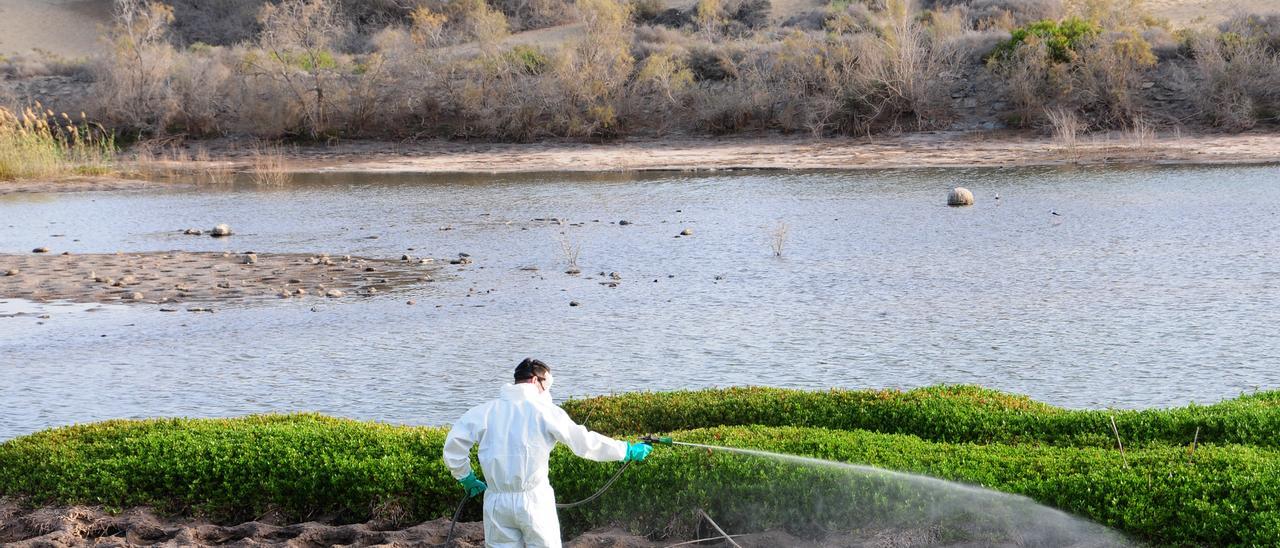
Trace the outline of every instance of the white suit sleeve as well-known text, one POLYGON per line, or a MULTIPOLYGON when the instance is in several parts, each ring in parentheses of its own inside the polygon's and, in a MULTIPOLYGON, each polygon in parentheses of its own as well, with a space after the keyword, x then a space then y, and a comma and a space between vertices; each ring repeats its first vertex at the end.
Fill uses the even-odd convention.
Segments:
POLYGON ((555 406, 549 406, 552 410, 548 415, 549 430, 556 440, 568 446, 572 452, 580 457, 599 462, 620 461, 625 457, 628 444, 589 430, 584 426, 574 423, 565 411, 555 406))
POLYGON ((478 433, 480 426, 477 422, 475 414, 469 411, 460 418, 449 431, 443 447, 443 458, 453 477, 460 480, 472 472, 470 462, 470 452, 472 447, 478 440, 478 433))

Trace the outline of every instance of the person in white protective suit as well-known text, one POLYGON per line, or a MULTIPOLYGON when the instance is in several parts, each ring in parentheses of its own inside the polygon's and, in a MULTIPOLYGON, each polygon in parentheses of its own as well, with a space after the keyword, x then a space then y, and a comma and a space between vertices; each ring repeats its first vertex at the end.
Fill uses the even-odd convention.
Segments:
POLYGON ((497 399, 470 409, 452 427, 443 446, 443 458, 451 473, 472 497, 484 492, 483 511, 485 542, 487 547, 559 548, 562 544, 553 491, 548 476, 550 454, 557 442, 565 444, 578 456, 596 461, 642 461, 652 449, 648 444, 619 441, 591 431, 573 422, 566 412, 552 402, 549 392, 553 380, 549 366, 539 360, 525 359, 515 369, 514 384, 503 386, 497 399), (488 483, 477 479, 470 465, 470 449, 477 444, 481 468, 488 483))

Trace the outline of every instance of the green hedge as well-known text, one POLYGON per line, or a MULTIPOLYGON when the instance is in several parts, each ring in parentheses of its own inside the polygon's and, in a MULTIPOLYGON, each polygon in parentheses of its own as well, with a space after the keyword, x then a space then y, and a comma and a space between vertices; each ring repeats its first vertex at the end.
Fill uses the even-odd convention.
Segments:
POLYGON ((1240 444, 1280 448, 1280 392, 1264 392, 1205 406, 1144 410, 1065 410, 1019 396, 973 386, 937 386, 906 391, 882 390, 847 390, 807 391, 758 387, 657 393, 633 393, 569 401, 562 406, 576 419, 601 432, 620 434, 671 431, 725 425, 805 426, 841 430, 867 430, 876 432, 910 434, 938 442, 1011 443, 1037 443, 1068 447, 1115 447, 1110 420, 1114 416, 1124 444, 1152 443, 1190 445, 1197 436, 1201 443, 1240 444))
POLYGON ((222 522, 253 519, 275 509, 287 516, 332 515, 352 519, 366 519, 377 505, 389 501, 401 502, 413 516, 452 515, 459 489, 448 473, 440 456, 446 429, 391 426, 308 414, 292 415, 263 415, 229 419, 197 419, 119 420, 49 430, 0 443, 0 494, 25 497, 33 504, 86 503, 118 508, 147 504, 165 512, 201 514, 222 522))
MULTIPOLYGON (((1275 394, 1260 394, 1212 406, 1119 414, 1122 432, 1141 416, 1154 430, 1217 416, 1220 433, 1267 442, 1251 445, 1206 439, 1191 457, 1183 440, 1167 442, 1157 436, 1126 445, 1128 465, 1106 442, 1093 447, 1076 422, 1094 429, 1103 412, 1066 411, 1015 396, 968 387, 943 387, 907 392, 804 392, 758 389, 621 396, 567 403, 575 413, 591 413, 591 427, 622 429, 640 417, 646 427, 680 419, 685 427, 634 429, 672 434, 677 440, 758 449, 882 467, 971 483, 1019 494, 1160 544, 1280 544, 1280 449, 1259 432, 1268 427, 1275 394), (793 421, 799 425, 715 426, 730 420, 793 421), (857 429, 847 417, 860 417, 879 432, 857 429), (983 420, 1020 431, 1004 436, 983 420)), ((320 516, 362 521, 390 504, 417 521, 451 515, 461 493, 439 458, 445 429, 393 426, 304 414, 218 419, 175 419, 108 422, 49 430, 0 443, 0 496, 22 497, 32 504, 101 504, 115 509, 148 504, 167 512, 204 515, 221 522, 252 519, 274 510, 291 519, 320 516)), ((908 527, 944 494, 822 467, 805 467, 682 447, 661 447, 648 461, 631 467, 609 493, 589 505, 560 513, 568 533, 614 523, 645 533, 689 526, 692 509, 703 508, 736 531, 782 526, 802 534, 857 525, 869 519, 908 527)), ((601 486, 620 464, 587 462, 560 448, 553 454, 552 479, 561 501, 579 500, 601 486)), ((982 544, 984 531, 965 530, 966 538, 982 544)), ((478 519, 479 504, 470 504, 467 519, 478 519)))

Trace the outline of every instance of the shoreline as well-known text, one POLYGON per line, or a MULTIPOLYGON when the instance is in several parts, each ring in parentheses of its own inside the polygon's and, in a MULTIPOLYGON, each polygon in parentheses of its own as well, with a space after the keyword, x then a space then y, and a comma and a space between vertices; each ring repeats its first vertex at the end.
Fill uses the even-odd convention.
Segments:
MULTIPOLYGON (((564 172, 584 173, 835 170, 938 168, 984 168, 1129 165, 1253 165, 1280 162, 1280 134, 1263 131, 1214 135, 1165 134, 1138 136, 1123 132, 1096 133, 1069 145, 1030 131, 998 130, 907 133, 893 136, 862 138, 816 138, 775 135, 710 138, 686 137, 629 139, 605 144, 570 142, 506 143, 445 141, 393 142, 372 140, 282 147, 286 172, 300 174, 364 173, 369 174, 507 174, 564 172)), ((0 182, 0 195, 73 191, 113 191, 163 187, 194 187, 218 185, 183 181, 185 176, 217 169, 249 174, 253 169, 257 147, 240 139, 224 139, 187 142, 185 149, 209 154, 211 161, 196 161, 185 157, 147 161, 142 167, 124 159, 120 167, 134 167, 127 171, 163 173, 153 181, 122 170, 122 175, 0 182)))
MULTIPOLYGON (((1159 135, 1140 139, 1121 132, 1095 134, 1068 147, 1030 131, 960 131, 908 133, 889 137, 857 138, 810 138, 776 135, 754 137, 638 139, 602 144, 555 142, 514 144, 435 141, 418 143, 354 142, 286 150, 291 173, 361 172, 366 173, 468 173, 603 172, 854 169, 1014 167, 1131 164, 1175 165, 1182 164, 1260 164, 1280 161, 1280 133, 1257 132, 1226 135, 1159 135)), ((231 160, 236 152, 215 141, 211 153, 231 160)))

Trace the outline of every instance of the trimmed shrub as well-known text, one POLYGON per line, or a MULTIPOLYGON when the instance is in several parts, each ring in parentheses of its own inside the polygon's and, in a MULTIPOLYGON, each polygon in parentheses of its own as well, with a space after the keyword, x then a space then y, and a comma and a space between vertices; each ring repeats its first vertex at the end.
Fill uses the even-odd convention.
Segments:
POLYGON ((586 421, 591 428, 608 433, 661 432, 703 427, 744 425, 799 426, 915 435, 930 441, 953 443, 1015 443, 1075 447, 1114 447, 1109 418, 1114 416, 1125 444, 1190 444, 1194 438, 1207 443, 1255 445, 1280 448, 1280 399, 1279 392, 1247 396, 1212 405, 1156 410, 1065 410, 1026 398, 974 386, 938 386, 901 392, 890 390, 866 391, 835 390, 816 392, 761 387, 655 393, 636 393, 568 401, 563 406, 575 419, 586 421))
MULTIPOLYGON (((113 509, 149 504, 163 511, 192 513, 223 521, 247 520, 273 510, 292 520, 320 514, 337 515, 340 521, 368 519, 378 505, 394 502, 404 508, 412 521, 450 516, 462 493, 439 458, 445 429, 400 427, 306 414, 218 419, 123 420, 49 430, 0 443, 0 496, 24 497, 28 504, 101 504, 113 509)), ((1160 544, 1273 544, 1280 541, 1280 452, 1270 448, 1205 444, 1190 455, 1182 445, 1129 446, 1124 456, 1112 449, 932 442, 909 435, 794 427, 739 426, 670 432, 679 441, 762 450, 911 472, 1017 493, 1160 544)), ((560 513, 568 532, 618 524, 638 533, 689 532, 691 511, 702 507, 735 532, 779 528, 806 535, 871 523, 910 526, 930 518, 928 510, 950 495, 948 490, 923 490, 879 474, 852 474, 828 467, 799 466, 712 450, 659 447, 647 461, 630 467, 608 494, 589 505, 560 513)), ((620 464, 585 462, 561 447, 552 452, 551 479, 560 501, 580 500, 598 489, 620 464)), ((1004 401, 1024 409, 1034 402, 998 394, 979 394, 978 407, 999 409, 1004 401)), ((480 506, 472 503, 463 519, 477 520, 480 506)))

